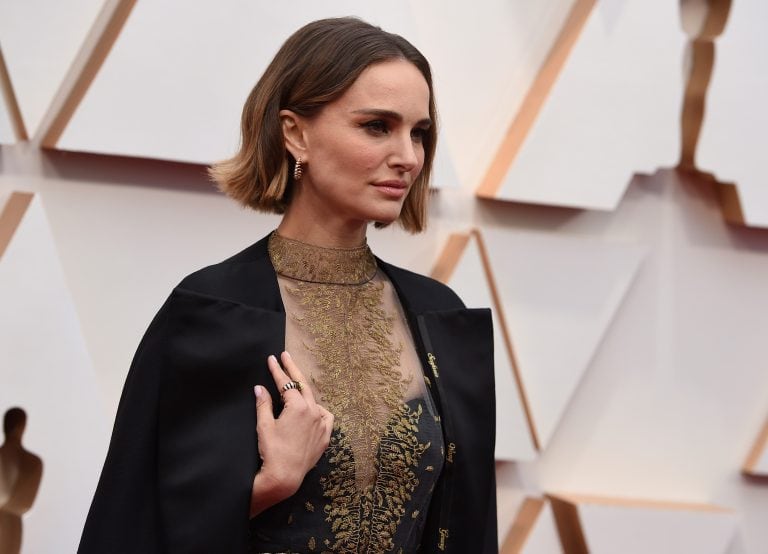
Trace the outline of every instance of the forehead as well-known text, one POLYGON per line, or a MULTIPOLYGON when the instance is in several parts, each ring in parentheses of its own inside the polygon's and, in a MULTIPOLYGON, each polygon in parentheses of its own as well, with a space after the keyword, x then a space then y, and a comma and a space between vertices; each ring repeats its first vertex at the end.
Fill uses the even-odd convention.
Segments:
POLYGON ((367 67, 345 93, 333 103, 338 108, 348 111, 363 109, 382 109, 395 111, 407 118, 418 120, 429 118, 429 104, 430 94, 427 82, 417 67, 407 60, 396 59, 377 63, 367 67))

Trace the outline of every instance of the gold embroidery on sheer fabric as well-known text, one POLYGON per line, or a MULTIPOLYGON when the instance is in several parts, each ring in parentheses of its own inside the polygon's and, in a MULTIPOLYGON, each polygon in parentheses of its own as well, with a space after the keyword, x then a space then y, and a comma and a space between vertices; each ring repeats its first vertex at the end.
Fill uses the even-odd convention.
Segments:
POLYGON ((356 248, 348 249, 324 248, 300 242, 272 233, 268 243, 269 256, 278 274, 306 282, 345 285, 361 284, 371 280, 377 272, 376 260, 367 244, 356 248))
POLYGON ((318 401, 335 415, 334 431, 326 455, 330 472, 319 478, 326 504, 322 507, 334 538, 322 541, 327 550, 340 553, 382 552, 395 550, 394 537, 402 517, 408 513, 407 505, 419 483, 418 465, 430 442, 420 443, 418 437, 422 405, 412 409, 404 401, 410 384, 414 383, 411 372, 400 367, 403 344, 394 338, 395 324, 401 322, 385 309, 384 294, 386 280, 377 277, 375 260, 367 246, 350 250, 325 249, 290 240, 273 233, 269 240, 269 255, 278 274, 291 280, 281 282, 281 289, 292 324, 300 328, 301 344, 311 356, 309 378, 319 393, 318 401))
POLYGON ((413 410, 406 404, 401 404, 399 411, 387 422, 385 435, 380 442, 380 456, 375 462, 378 476, 375 482, 361 490, 356 487, 355 470, 355 459, 348 438, 341 432, 333 433, 327 452, 332 469, 328 475, 320 478, 324 496, 330 500, 325 507, 326 521, 330 523, 335 540, 329 547, 333 552, 355 554, 361 552, 385 552, 394 550, 393 537, 401 519, 406 512, 406 505, 419 483, 417 472, 420 460, 431 443, 420 443, 417 436, 422 407, 413 410))
POLYGON ((354 287, 298 282, 286 289, 296 299, 303 313, 294 315, 295 321, 313 337, 313 344, 305 345, 313 354, 319 371, 311 377, 321 396, 321 401, 336 417, 336 424, 349 441, 356 461, 357 487, 361 489, 374 481, 376 475, 374 463, 380 439, 384 434, 389 417, 401 406, 411 378, 404 378, 399 367, 402 345, 395 346, 391 339, 393 320, 383 309, 382 298, 383 283, 370 282, 354 287))

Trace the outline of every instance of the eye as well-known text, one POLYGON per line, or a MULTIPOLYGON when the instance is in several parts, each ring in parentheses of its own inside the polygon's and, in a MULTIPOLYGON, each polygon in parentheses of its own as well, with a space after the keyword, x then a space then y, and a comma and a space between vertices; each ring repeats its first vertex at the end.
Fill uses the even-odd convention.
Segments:
POLYGON ((383 135, 388 132, 388 128, 386 122, 382 120, 374 120, 364 123, 363 126, 371 133, 377 135, 383 135))
POLYGON ((422 143, 427 138, 428 134, 428 129, 424 128, 416 128, 411 131, 411 137, 414 142, 422 143))

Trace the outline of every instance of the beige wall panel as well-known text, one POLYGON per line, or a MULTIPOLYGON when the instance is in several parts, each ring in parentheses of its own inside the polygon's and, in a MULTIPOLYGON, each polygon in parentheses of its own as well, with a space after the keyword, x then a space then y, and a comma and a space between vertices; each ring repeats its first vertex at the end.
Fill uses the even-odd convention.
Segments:
POLYGON ((57 92, 102 6, 105 0, 69 0, 62 2, 51 0, 3 0, 0 4, 0 42, 17 95, 22 115, 29 135, 33 135, 57 92))
MULTIPOLYGON (((733 552, 756 553, 767 549, 768 533, 762 522, 768 519, 768 488, 738 478, 737 472, 764 422, 768 395, 768 375, 763 364, 768 313, 768 236, 762 231, 729 226, 723 221, 715 185, 707 181, 693 181, 666 170, 651 177, 636 177, 615 214, 586 213, 576 217, 563 214, 548 218, 546 226, 566 235, 597 235, 632 238, 641 242, 648 253, 627 297, 608 330, 552 442, 531 471, 526 471, 519 481, 530 479, 546 490, 580 490, 602 494, 712 502, 737 509, 743 517, 743 548, 733 552)), ((524 211, 515 209, 510 214, 521 220, 524 211)))
POLYGON ((24 519, 23 553, 75 552, 80 534, 106 451, 109 427, 103 401, 80 328, 74 305, 62 272, 47 219, 39 198, 35 198, 28 206, 0 261, 0 304, 3 316, 0 320, 0 350, 2 357, 0 368, 0 414, 12 406, 20 406, 27 412, 28 421, 23 443, 28 450, 41 457, 44 465, 42 481, 35 503, 24 519))
POLYGON ((410 0, 417 32, 413 38, 432 64, 441 119, 445 130, 444 136, 453 153, 460 182, 464 185, 476 186, 506 133, 509 122, 513 119, 575 0, 483 0, 480 4, 462 0, 410 0))
POLYGON ((451 251, 444 254, 455 254, 460 256, 451 267, 450 276, 444 281, 456 291, 467 306, 472 308, 491 307, 493 311, 494 327, 494 357, 496 381, 496 424, 497 432, 495 456, 497 460, 534 460, 537 454, 534 440, 531 434, 525 410, 523 393, 518 387, 515 379, 513 365, 506 345, 503 327, 500 323, 501 314, 495 302, 477 240, 474 235, 466 236, 462 244, 447 244, 451 251))
POLYGON ((686 553, 709 554, 727 554, 733 542, 736 531, 737 517, 733 511, 710 505, 691 504, 594 497, 553 495, 551 499, 554 504, 556 517, 566 551, 570 554, 649 554, 677 554, 686 553))
POLYGON ((540 447, 545 448, 552 438, 569 402, 630 286, 643 258, 643 249, 630 243, 582 240, 539 233, 486 229, 483 233, 518 363, 523 387, 540 447))
POLYGON ((600 2, 592 9, 576 42, 527 135, 501 180, 482 184, 482 196, 514 201, 602 210, 615 209, 630 178, 635 171, 653 171, 656 167, 674 165, 679 149, 679 112, 682 87, 681 66, 684 36, 680 28, 677 3, 664 0, 627 0, 620 2, 600 2))
POLYGON ((715 62, 708 93, 697 159, 699 168, 713 172, 722 180, 736 183, 744 221, 747 225, 768 227, 768 169, 765 163, 765 130, 768 126, 768 73, 764 70, 768 65, 768 35, 765 28, 768 21, 768 4, 762 0, 743 0, 733 2, 725 32, 715 41, 715 62))

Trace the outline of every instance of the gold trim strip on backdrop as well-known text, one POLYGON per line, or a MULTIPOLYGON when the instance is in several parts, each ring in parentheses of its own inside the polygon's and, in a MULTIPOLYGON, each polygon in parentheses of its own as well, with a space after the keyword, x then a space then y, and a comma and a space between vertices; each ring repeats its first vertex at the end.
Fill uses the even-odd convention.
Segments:
POLYGON ((584 504, 657 510, 732 514, 735 510, 709 504, 677 502, 658 500, 649 500, 630 498, 619 498, 574 494, 557 494, 546 494, 551 504, 559 536, 564 550, 570 554, 588 554, 589 552, 579 512, 579 505, 584 504))
POLYGON ((34 139, 36 143, 45 148, 54 148, 111 50, 137 0, 109 0, 103 7, 61 85, 49 109, 35 133, 34 139))
POLYGON ((26 211, 34 196, 32 193, 20 192, 12 192, 0 215, 0 259, 1 259, 13 237, 26 211))
POLYGON ((768 421, 767 419, 744 464, 742 471, 743 474, 750 477, 768 477, 768 473, 759 473, 756 468, 758 460, 761 456, 768 448, 768 421))
POLYGON ((494 307, 496 321, 500 329, 512 368, 515 381, 528 425, 533 444, 537 451, 542 450, 522 379, 515 351, 493 273, 491 269, 490 259, 482 236, 478 229, 473 229, 468 233, 455 233, 450 236, 439 257, 431 274, 433 278, 444 283, 449 281, 461 258, 470 240, 474 237, 477 242, 483 266, 484 271, 494 307))
POLYGON ((595 0, 576 0, 566 21, 533 82, 495 156, 483 180, 476 191, 477 197, 495 199, 504 178, 534 123, 583 28, 596 2, 595 0))
POLYGON ((546 503, 546 499, 527 497, 524 501, 513 522, 499 551, 499 554, 519 554, 522 550, 532 531, 534 526, 546 503))
POLYGON ((13 130, 16 141, 24 141, 28 140, 28 135, 19 106, 10 75, 3 54, 1 46, 0 49, 0 91, 4 99, 11 125, 13 130))
POLYGON ((705 9, 706 13, 699 29, 691 28, 686 18, 687 13, 682 2, 680 7, 684 30, 689 35, 688 48, 691 54, 691 66, 686 81, 683 105, 681 112, 681 147, 679 167, 690 169, 695 168, 695 157, 705 113, 705 102, 715 61, 715 40, 723 31, 727 22, 732 0, 711 0, 705 5, 695 5, 691 8, 705 9))

